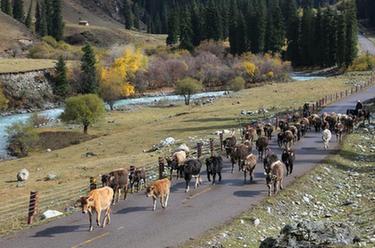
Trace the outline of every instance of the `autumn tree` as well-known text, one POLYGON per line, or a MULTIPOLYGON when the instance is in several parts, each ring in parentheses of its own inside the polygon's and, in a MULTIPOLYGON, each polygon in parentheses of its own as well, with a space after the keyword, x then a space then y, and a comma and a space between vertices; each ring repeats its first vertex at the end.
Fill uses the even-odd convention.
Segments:
POLYGON ((191 96, 196 93, 200 92, 203 88, 203 86, 201 82, 195 79, 190 77, 186 77, 186 78, 179 80, 176 85, 175 93, 179 95, 184 96, 186 106, 187 105, 191 104, 190 103, 191 96))
POLYGON ((83 127, 83 133, 87 135, 89 126, 98 121, 103 115, 105 111, 104 102, 97 95, 93 94, 88 94, 86 95, 80 95, 68 98, 65 103, 65 107, 64 111, 61 116, 61 118, 64 122, 69 123, 81 124, 83 127))
POLYGON ((136 72, 143 69, 147 63, 147 59, 140 49, 136 49, 126 48, 123 53, 121 57, 115 59, 111 65, 107 67, 103 66, 100 71, 100 94, 103 99, 109 104, 112 111, 113 107, 114 101, 123 98, 128 97, 134 94, 135 90, 134 86, 129 81, 134 77, 136 72))

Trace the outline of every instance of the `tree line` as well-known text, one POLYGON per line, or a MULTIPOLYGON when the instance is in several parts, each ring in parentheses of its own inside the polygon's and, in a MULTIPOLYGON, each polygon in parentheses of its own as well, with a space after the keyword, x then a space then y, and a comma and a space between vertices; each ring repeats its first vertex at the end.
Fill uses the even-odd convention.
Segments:
POLYGON ((220 1, 225 5, 219 5, 217 1, 209 0, 206 5, 195 2, 191 5, 177 8, 170 13, 168 20, 168 36, 166 41, 168 45, 179 44, 180 48, 192 50, 204 40, 229 40, 231 53, 238 55, 246 52, 259 53, 281 53, 285 59, 291 60, 294 66, 330 66, 337 65, 342 66, 351 64, 357 53, 357 28, 356 5, 354 0, 346 0, 336 6, 327 5, 313 9, 314 1, 298 2, 294 0, 258 0, 248 1, 244 0, 220 1))
POLYGON ((367 19, 368 22, 367 22, 370 27, 375 27, 375 1, 371 0, 356 0, 358 8, 358 18, 363 19, 367 19))
POLYGON ((40 36, 42 37, 48 35, 52 36, 58 41, 63 39, 64 25, 62 13, 62 0, 36 0, 35 11, 35 23, 31 20, 33 19, 32 12, 34 4, 34 1, 31 1, 26 16, 24 9, 24 0, 1 0, 1 11, 11 16, 15 19, 24 24, 30 29, 40 36))

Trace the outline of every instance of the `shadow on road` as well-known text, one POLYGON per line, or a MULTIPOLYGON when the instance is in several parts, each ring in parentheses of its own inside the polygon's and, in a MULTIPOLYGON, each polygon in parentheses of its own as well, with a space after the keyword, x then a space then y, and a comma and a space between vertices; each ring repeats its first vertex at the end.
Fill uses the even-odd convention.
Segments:
POLYGON ((60 234, 72 232, 77 232, 78 230, 81 226, 79 225, 72 225, 70 226, 60 226, 50 227, 36 233, 33 237, 53 237, 58 234, 60 234))
POLYGON ((264 190, 260 191, 255 191, 245 190, 241 191, 243 190, 239 191, 235 191, 233 194, 234 196, 241 197, 253 197, 257 195, 262 194, 267 191, 264 190))
POLYGON ((144 207, 129 207, 116 211, 115 214, 125 214, 135 212, 137 212, 149 210, 153 209, 149 206, 148 207, 142 206, 144 207))

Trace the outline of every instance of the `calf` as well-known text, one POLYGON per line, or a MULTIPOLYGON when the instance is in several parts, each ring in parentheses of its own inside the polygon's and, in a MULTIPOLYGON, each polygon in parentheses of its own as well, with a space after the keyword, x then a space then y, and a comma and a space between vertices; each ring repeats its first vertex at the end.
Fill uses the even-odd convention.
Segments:
POLYGON ((223 145, 225 149, 227 158, 228 158, 230 154, 231 154, 234 149, 236 145, 237 141, 235 136, 232 136, 227 138, 223 141, 223 145))
POLYGON ((271 152, 269 152, 265 157, 263 161, 264 168, 265 170, 266 175, 270 170, 271 165, 275 162, 279 160, 278 159, 277 155, 271 152))
POLYGON ((213 180, 212 182, 213 186, 215 184, 216 174, 218 174, 219 178, 219 182, 221 182, 222 176, 221 177, 221 173, 223 166, 223 161, 221 156, 216 156, 218 157, 212 156, 206 159, 207 175, 208 181, 211 182, 211 180, 210 176, 212 175, 213 180))
POLYGON ((135 192, 134 191, 135 185, 137 189, 137 193, 146 183, 146 173, 144 168, 138 169, 140 168, 134 168, 134 170, 131 170, 129 174, 129 178, 130 184, 131 193, 135 192))
POLYGON ((158 198, 159 198, 162 208, 166 208, 167 206, 170 193, 171 182, 169 179, 165 178, 165 179, 158 180, 154 182, 149 186, 146 189, 146 196, 148 197, 152 197, 153 199, 153 211, 157 210, 156 209, 156 203, 158 198))
POLYGON ((341 142, 342 140, 342 138, 344 130, 344 126, 341 122, 337 122, 335 125, 334 132, 335 130, 336 138, 337 142, 341 142))
POLYGON ((329 147, 329 143, 332 137, 331 131, 329 129, 325 129, 322 134, 322 139, 324 144, 324 148, 326 151, 329 147))
POLYGON ((250 154, 252 150, 252 146, 250 141, 246 140, 243 144, 239 144, 235 146, 235 148, 230 156, 232 164, 232 172, 230 173, 233 173, 234 168, 234 164, 235 164, 237 160, 239 168, 239 172, 241 169, 241 162, 250 154))
POLYGON ((279 187, 281 191, 283 189, 284 171, 284 167, 285 165, 280 161, 275 161, 270 167, 270 169, 266 176, 266 181, 268 189, 268 195, 271 196, 271 189, 273 184, 274 190, 274 194, 277 194, 279 187))
POLYGON ((182 177, 182 167, 187 157, 186 152, 184 151, 177 151, 179 152, 175 152, 172 156, 172 158, 166 158, 167 163, 169 168, 170 168, 170 180, 172 180, 172 175, 174 170, 176 170, 177 174, 177 179, 180 177, 182 177))
POLYGON ((257 163, 257 159, 255 155, 251 154, 246 157, 246 158, 243 162, 242 171, 243 169, 244 175, 244 183, 246 183, 246 178, 247 172, 249 172, 250 180, 251 183, 253 180, 253 172, 255 168, 257 163))
POLYGON ((281 159, 282 157, 282 161, 286 166, 287 172, 287 176, 291 174, 292 174, 294 161, 295 159, 295 154, 293 150, 288 149, 284 149, 282 153, 281 159))
POLYGON ((196 188, 201 184, 200 171, 201 171, 202 163, 197 159, 188 159, 190 160, 186 160, 183 166, 184 177, 186 182, 186 185, 185 192, 188 192, 190 188, 189 186, 190 180, 191 182, 192 177, 195 177, 196 178, 195 187, 196 188))
POLYGON ((121 191, 123 191, 124 195, 124 200, 126 199, 128 190, 128 171, 125 169, 120 168, 120 169, 115 170, 105 175, 102 175, 102 182, 104 186, 108 186, 112 188, 114 192, 113 202, 113 206, 116 202, 118 202, 121 195, 121 191))
POLYGON ((259 160, 260 158, 262 161, 265 152, 269 144, 268 142, 268 138, 264 136, 261 137, 260 136, 256 142, 256 147, 258 151, 259 160))
POLYGON ((112 188, 106 186, 101 188, 90 191, 87 197, 81 197, 78 201, 80 202, 83 214, 89 213, 89 221, 90 225, 89 227, 89 231, 93 230, 92 220, 92 216, 95 211, 97 218, 96 217, 97 226, 101 226, 104 228, 106 224, 110 224, 110 218, 111 204, 113 200, 114 192, 112 188), (102 224, 100 222, 101 214, 102 210, 105 210, 105 217, 102 224))
POLYGON ((293 131, 288 130, 284 132, 284 136, 283 145, 284 143, 286 148, 290 148, 294 142, 295 137, 293 133, 291 132, 293 131))
POLYGON ((266 137, 270 140, 272 139, 273 128, 272 124, 268 123, 264 126, 264 128, 263 129, 266 137))

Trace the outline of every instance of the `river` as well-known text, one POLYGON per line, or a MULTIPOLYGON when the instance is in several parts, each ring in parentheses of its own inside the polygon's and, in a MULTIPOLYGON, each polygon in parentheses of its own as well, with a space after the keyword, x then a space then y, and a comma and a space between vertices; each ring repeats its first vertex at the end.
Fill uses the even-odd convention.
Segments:
MULTIPOLYGON (((8 143, 7 128, 11 126, 16 123, 25 122, 31 117, 32 113, 26 113, 24 114, 17 114, 1 117, 0 118, 0 160, 3 160, 7 158, 7 147, 8 143)), ((124 99, 116 101, 114 105, 115 108, 120 108, 125 106, 146 105, 150 105, 155 104, 159 102, 177 102, 185 100, 183 96, 175 95, 163 95, 161 96, 144 97, 136 98, 124 99)), ((39 112, 39 114, 44 116, 50 120, 57 120, 63 111, 63 108, 56 108, 39 112)), ((194 100, 204 98, 225 96, 225 91, 218 91, 216 92, 208 92, 200 93, 196 94, 191 97, 194 100)))

